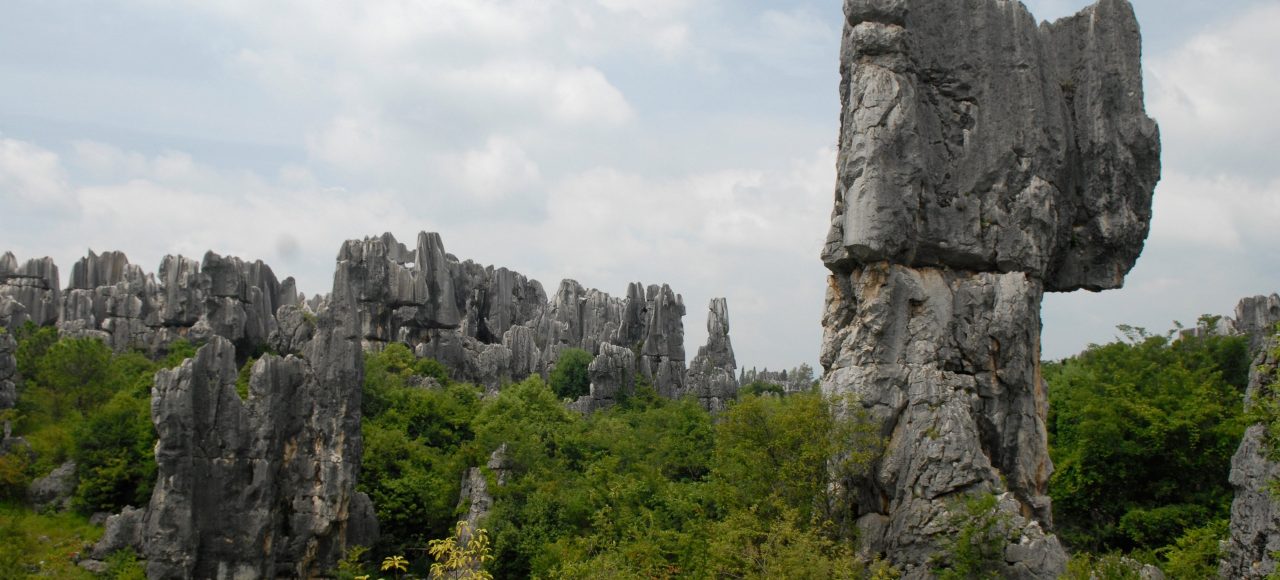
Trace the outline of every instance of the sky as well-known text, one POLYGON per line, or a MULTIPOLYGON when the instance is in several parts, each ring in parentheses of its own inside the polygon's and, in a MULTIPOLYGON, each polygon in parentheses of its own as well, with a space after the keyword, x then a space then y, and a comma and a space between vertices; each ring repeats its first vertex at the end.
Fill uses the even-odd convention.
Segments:
MULTIPOLYGON (((268 262, 279 277, 294 276, 308 295, 330 290, 335 256, 343 240, 390 232, 410 243, 420 230, 441 232, 446 249, 459 257, 510 268, 540 280, 550 294, 564 277, 621 296, 629 282, 668 283, 685 298, 688 355, 705 340, 706 305, 712 297, 726 296, 739 365, 778 368, 817 363, 826 272, 818 258, 834 198, 841 4, 838 0, 377 0, 317 2, 306 0, 5 0, 0 27, 0 251, 11 250, 21 259, 52 255, 64 276, 86 251, 121 250, 149 272, 170 252, 199 258, 208 250, 268 262)), ((1161 124, 1164 174, 1156 191, 1152 229, 1144 252, 1122 290, 1049 295, 1042 314, 1044 358, 1060 358, 1114 338, 1119 323, 1161 331, 1205 313, 1229 314, 1240 297, 1280 291, 1280 132, 1280 3, 1276 0, 1174 0, 1135 0, 1143 35, 1147 110, 1161 124)), ((1042 21, 1069 15, 1088 4, 1082 0, 1032 0, 1025 3, 1042 21)))

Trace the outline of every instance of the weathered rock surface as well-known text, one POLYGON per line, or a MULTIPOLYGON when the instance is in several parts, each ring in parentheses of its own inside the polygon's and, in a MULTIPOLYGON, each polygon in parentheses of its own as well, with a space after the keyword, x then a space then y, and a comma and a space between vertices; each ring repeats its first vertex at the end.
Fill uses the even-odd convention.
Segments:
MULTIPOLYGON (((1273 484, 1280 476, 1280 464, 1269 459, 1264 425, 1256 424, 1248 427, 1232 460, 1230 480, 1235 492, 1231 513, 1230 533, 1220 568, 1220 577, 1227 579, 1259 579, 1268 577, 1277 570, 1275 555, 1280 549, 1280 506, 1271 490, 1273 484)), ((1276 397, 1275 385, 1280 376, 1277 372, 1278 359, 1275 326, 1280 320, 1280 298, 1274 294, 1268 297, 1258 296, 1242 299, 1237 306, 1234 326, 1248 334, 1254 357, 1245 398, 1246 406, 1261 397, 1276 397)))
POLYGON ((69 508, 71 496, 74 494, 78 481, 76 473, 76 463, 72 461, 67 461, 45 476, 32 481, 28 491, 28 499, 38 512, 50 507, 62 510, 69 508))
MULTIPOLYGON (((92 555, 99 559, 124 546, 132 546, 146 558, 149 578, 239 578, 311 577, 332 567, 348 544, 375 542, 378 528, 368 498, 354 492, 361 450, 360 405, 363 368, 353 289, 336 276, 333 297, 313 320, 304 321, 311 338, 292 330, 288 333, 302 356, 264 356, 252 367, 247 400, 236 394, 236 348, 230 338, 216 334, 179 368, 158 372, 152 394, 152 419, 157 429, 157 482, 146 510, 128 510, 108 520, 108 531, 92 555)), ((210 254, 206 258, 196 297, 219 302, 217 320, 245 321, 233 334, 243 339, 276 326, 266 322, 279 294, 268 268, 210 254), (243 316, 226 312, 239 308, 243 316)), ((202 314, 195 326, 210 319, 202 314)), ((181 268, 190 262, 172 261, 181 268)))
MULTIPOLYGON (((644 374, 664 396, 675 397, 687 392, 683 324, 685 309, 682 298, 667 286, 630 284, 625 297, 618 298, 566 278, 549 299, 540 283, 508 269, 463 262, 445 251, 437 234, 419 234, 417 249, 410 250, 388 233, 378 237, 347 241, 339 255, 349 265, 343 275, 358 297, 361 335, 367 349, 375 350, 394 340, 410 346, 418 356, 435 358, 450 369, 455 379, 477 382, 494 389, 505 382, 525 379, 530 373, 546 375, 565 348, 581 348, 599 358, 607 345, 637 351, 632 373, 644 374)), ((634 374, 624 379, 615 377, 600 382, 600 400, 582 402, 581 408, 599 408, 611 404, 617 394, 634 382, 634 374)), ((616 348, 603 355, 612 361, 616 348)))
POLYGON ((707 323, 708 338, 706 346, 701 346, 690 364, 685 383, 685 392, 697 398, 705 408, 716 411, 724 409, 728 402, 735 398, 739 385, 736 377, 737 365, 729 335, 729 324, 727 303, 724 298, 715 298, 710 302, 707 323))
MULTIPOLYGON (((1280 508, 1271 491, 1271 484, 1280 477, 1280 464, 1269 460, 1264 425, 1256 424, 1247 428, 1241 443, 1232 459, 1230 481, 1235 491, 1231 513, 1230 534, 1220 569, 1221 578, 1246 579, 1268 578, 1276 569, 1275 553, 1280 550, 1280 508)), ((1246 397, 1246 402, 1261 396, 1275 396, 1272 387, 1277 379, 1276 342, 1272 340, 1265 343, 1254 362, 1246 397)))
POLYGON ((17 327, 29 320, 40 326, 52 325, 58 321, 61 303, 58 269, 51 258, 31 259, 20 265, 12 252, 5 252, 0 258, 0 317, 7 327, 17 327), (12 303, 5 306, 7 297, 12 303))
POLYGON ((0 326, 0 410, 11 408, 15 406, 17 401, 16 378, 17 371, 16 356, 17 345, 13 336, 0 326))
POLYGON ((265 356, 253 366, 247 401, 235 393, 235 349, 227 339, 215 337, 180 368, 159 373, 153 393, 153 420, 157 427, 157 485, 143 520, 142 551, 147 558, 149 578, 271 578, 278 574, 308 578, 336 562, 345 544, 361 445, 359 425, 360 351, 354 335, 329 312, 321 313, 317 337, 306 347, 305 358, 265 356))
POLYGON ((841 66, 841 122, 835 207, 822 259, 830 271, 822 353, 824 393, 856 393, 890 439, 884 456, 867 479, 847 483, 856 491, 859 526, 868 545, 902 566, 909 578, 929 576, 927 563, 951 530, 943 517, 949 502, 967 493, 996 493, 1007 499, 999 507, 1022 523, 1007 551, 1005 576, 1023 578, 1056 578, 1066 557, 1055 537, 1041 530, 1052 526, 1050 503, 1044 492, 1051 471, 1045 431, 1046 399, 1039 371, 1039 309, 1043 291, 1118 288, 1142 249, 1149 225, 1152 190, 1160 174, 1157 125, 1144 114, 1138 25, 1125 0, 1103 0, 1072 17, 1039 26, 1021 3, 1000 1, 846 0, 841 66))
POLYGON ((291 310, 290 326, 281 334, 276 319, 280 306, 287 303, 296 309, 301 301, 290 278, 287 284, 279 283, 270 268, 260 261, 249 262, 209 252, 201 262, 179 256, 165 256, 156 275, 145 273, 121 252, 90 253, 73 265, 69 286, 62 295, 61 316, 55 320, 61 336, 98 337, 117 350, 138 349, 157 354, 164 352, 173 341, 184 338, 200 342, 218 336, 232 340, 244 357, 270 347, 282 353, 292 353, 308 338, 298 323, 299 313, 291 310))

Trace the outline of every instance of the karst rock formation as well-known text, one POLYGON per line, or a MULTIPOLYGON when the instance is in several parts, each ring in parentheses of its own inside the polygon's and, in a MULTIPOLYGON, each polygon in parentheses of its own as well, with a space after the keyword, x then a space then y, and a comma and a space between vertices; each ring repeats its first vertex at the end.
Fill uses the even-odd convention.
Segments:
MULTIPOLYGON (((1220 568, 1220 577, 1226 579, 1263 579, 1271 576, 1278 569, 1275 554, 1280 553, 1280 508, 1273 491, 1274 482, 1280 479, 1280 463, 1271 460, 1266 438, 1266 428, 1259 423, 1248 427, 1232 460, 1230 479, 1234 492, 1228 538, 1220 568)), ((1212 331, 1221 334, 1243 334, 1249 337, 1251 352, 1254 356, 1245 397, 1246 407, 1260 397, 1275 397, 1280 361, 1277 356, 1276 324, 1280 322, 1280 295, 1245 297, 1237 305, 1234 319, 1223 317, 1212 331)))
POLYGON ((1062 571, 1066 556, 1051 530, 1051 504, 1044 491, 1052 469, 1045 437, 1046 396, 1039 370, 1040 306, 1044 292, 1118 288, 1140 253, 1148 231, 1153 189, 1160 176, 1158 126, 1144 113, 1139 28, 1126 0, 1104 0, 1058 22, 1038 24, 1021 3, 1005 0, 846 0, 841 63, 841 117, 835 206, 822 258, 830 272, 821 356, 823 392, 856 395, 887 436, 887 449, 868 477, 847 483, 857 500, 856 522, 865 546, 894 560, 910 578, 929 576, 931 563, 955 529, 949 523, 960 499, 971 493, 997 493, 1015 539, 1005 549, 1006 577, 1054 578, 1062 571))
POLYGON ((540 283, 511 270, 462 261, 447 253, 438 233, 421 233, 411 250, 389 234, 345 242, 339 250, 331 293, 305 298, 290 277, 280 281, 266 264, 208 252, 200 261, 172 255, 163 258, 156 274, 146 273, 120 252, 89 253, 73 265, 67 288, 60 287, 58 268, 49 257, 19 262, 12 253, 0 254, 0 410, 14 405, 17 395, 16 343, 11 331, 28 323, 57 328, 60 336, 99 339, 118 351, 135 349, 161 356, 183 338, 200 346, 195 356, 178 367, 157 373, 152 391, 152 419, 157 431, 157 481, 149 504, 109 517, 104 535, 89 557, 101 561, 120 548, 131 547, 144 558, 149 578, 235 578, 312 577, 331 568, 347 546, 372 544, 378 526, 370 498, 355 491, 362 448, 360 408, 364 351, 377 351, 397 342, 445 364, 453 378, 497 389, 504 383, 550 372, 564 348, 580 348, 592 353, 590 393, 570 405, 584 412, 606 407, 631 393, 639 381, 650 382, 659 394, 670 397, 690 395, 713 411, 737 394, 725 299, 713 299, 708 315, 709 340, 686 369, 682 297, 666 285, 631 284, 621 298, 564 279, 549 299, 540 283), (236 393, 237 370, 251 357, 258 357, 251 370, 247 397, 236 393))

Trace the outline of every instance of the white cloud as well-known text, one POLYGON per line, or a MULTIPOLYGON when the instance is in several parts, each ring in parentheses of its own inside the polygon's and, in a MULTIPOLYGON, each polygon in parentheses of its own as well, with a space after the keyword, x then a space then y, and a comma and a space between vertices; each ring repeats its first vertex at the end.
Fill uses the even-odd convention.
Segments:
POLYGON ((622 92, 610 83, 603 73, 592 67, 559 67, 540 62, 515 59, 488 62, 478 66, 442 71, 433 81, 438 91, 454 93, 456 100, 478 99, 494 103, 503 108, 514 108, 549 121, 574 125, 620 125, 630 120, 635 114, 622 92))
MULTIPOLYGON (((68 202, 67 179, 56 154, 30 143, 8 138, 0 138, 0 198, 8 200, 5 205, 18 202, 34 206, 57 206, 68 202)), ((18 208, 10 207, 5 210, 10 211, 18 208)))
POLYGON ((1280 178, 1261 185, 1252 180, 1229 175, 1206 177, 1193 176, 1175 170, 1166 172, 1155 194, 1150 242, 1155 247, 1186 245, 1234 250, 1243 247, 1280 247, 1280 205, 1280 178))
POLYGON ((376 113, 365 113, 354 115, 341 115, 332 119, 325 128, 307 137, 307 150, 313 158, 348 171, 374 171, 393 159, 391 155, 391 148, 387 146, 387 139, 385 123, 376 113))
POLYGON ((490 137, 483 149, 466 151, 456 162, 457 178, 465 190, 482 200, 490 202, 498 200, 512 192, 529 189, 538 184, 541 178, 539 167, 526 153, 519 143, 509 137, 490 137))
POLYGON ((1149 109, 1161 124, 1167 161, 1193 168, 1212 166, 1257 175, 1261 172, 1276 175, 1275 150, 1280 144, 1280 114, 1273 113, 1280 97, 1280 35, 1275 34, 1275 23, 1280 21, 1280 3, 1261 3, 1226 23, 1195 35, 1179 49, 1147 59, 1149 109))

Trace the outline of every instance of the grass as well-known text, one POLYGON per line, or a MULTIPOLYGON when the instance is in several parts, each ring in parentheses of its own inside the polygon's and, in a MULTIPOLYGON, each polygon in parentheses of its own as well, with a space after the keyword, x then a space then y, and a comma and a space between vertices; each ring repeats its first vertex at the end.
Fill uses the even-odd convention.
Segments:
POLYGON ((86 518, 73 513, 39 514, 19 505, 5 503, 0 505, 0 578, 27 578, 92 579, 96 576, 77 566, 75 560, 80 554, 89 550, 102 534, 102 528, 90 524, 86 518))

